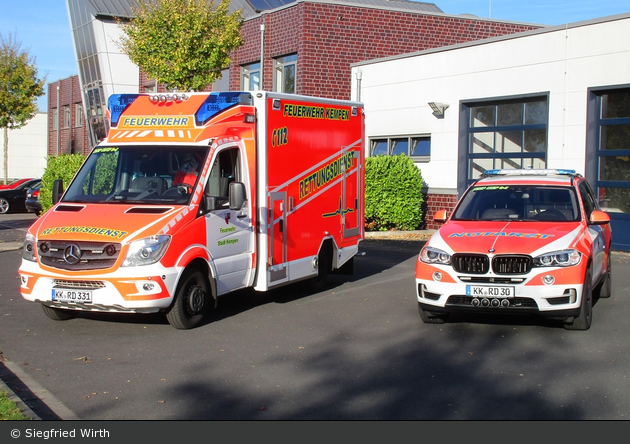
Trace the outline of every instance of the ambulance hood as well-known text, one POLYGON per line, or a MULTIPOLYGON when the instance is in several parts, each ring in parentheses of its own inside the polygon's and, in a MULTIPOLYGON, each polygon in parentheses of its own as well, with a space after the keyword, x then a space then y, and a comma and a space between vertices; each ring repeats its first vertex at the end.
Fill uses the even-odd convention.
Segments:
POLYGON ((442 250, 450 254, 456 253, 501 254, 526 254, 534 257, 545 252, 557 251, 575 247, 576 240, 583 227, 580 222, 541 222, 477 221, 449 221, 429 240, 428 245, 442 250))
POLYGON ((177 206, 143 206, 119 204, 91 204, 87 205, 71 204, 58 204, 40 217, 29 230, 35 235, 38 240, 65 240, 126 243, 131 241, 158 234, 168 234, 169 228, 175 220, 182 222, 193 213, 187 207, 177 206))

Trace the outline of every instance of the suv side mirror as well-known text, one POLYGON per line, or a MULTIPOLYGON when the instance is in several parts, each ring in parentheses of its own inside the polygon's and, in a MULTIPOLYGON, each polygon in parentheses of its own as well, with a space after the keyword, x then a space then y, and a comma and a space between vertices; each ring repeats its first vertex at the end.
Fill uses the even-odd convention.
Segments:
POLYGON ((602 225, 610 223, 610 217, 607 213, 603 211, 596 210, 591 213, 591 215, 589 221, 590 226, 591 225, 602 225))
POLYGON ((439 222, 445 222, 447 219, 448 213, 447 215, 447 210, 438 210, 440 211, 436 211, 434 215, 434 221, 439 222))
POLYGON ((59 202, 63 194, 63 180, 61 179, 57 179, 53 181, 52 196, 52 201, 53 205, 54 205, 59 202))

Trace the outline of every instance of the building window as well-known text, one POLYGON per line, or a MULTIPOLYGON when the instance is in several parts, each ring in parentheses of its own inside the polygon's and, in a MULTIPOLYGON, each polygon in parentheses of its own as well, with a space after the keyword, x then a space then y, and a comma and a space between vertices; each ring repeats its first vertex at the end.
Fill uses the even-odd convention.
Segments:
POLYGON ((603 210, 618 213, 630 213, 630 89, 619 89, 610 91, 604 91, 598 94, 598 110, 597 127, 598 141, 597 146, 598 168, 597 175, 598 199, 603 210))
POLYGON ((76 104, 75 107, 75 126, 78 127, 82 127, 83 125, 83 106, 80 104, 76 104))
POLYGON ((370 156, 383 155, 405 155, 411 157, 414 161, 421 162, 426 162, 430 161, 431 141, 430 136, 422 135, 414 135, 412 136, 375 138, 370 140, 370 156))
POLYGON ((471 183, 485 171, 491 169, 546 168, 547 151, 548 101, 545 95, 536 97, 468 104, 468 139, 466 158, 467 184, 471 183))
POLYGON ((297 54, 293 54, 275 59, 274 64, 274 91, 285 93, 295 93, 296 89, 297 54))
POLYGON ((71 116, 71 112, 69 107, 63 107, 63 128, 69 128, 70 126, 71 116))
POLYGON ((52 129, 56 131, 59 127, 59 112, 58 108, 53 108, 52 113, 53 120, 52 125, 52 129))
POLYGON ((241 67, 241 87, 243 91, 252 91, 261 89, 260 80, 260 71, 261 67, 260 63, 252 63, 254 64, 245 65, 241 67))

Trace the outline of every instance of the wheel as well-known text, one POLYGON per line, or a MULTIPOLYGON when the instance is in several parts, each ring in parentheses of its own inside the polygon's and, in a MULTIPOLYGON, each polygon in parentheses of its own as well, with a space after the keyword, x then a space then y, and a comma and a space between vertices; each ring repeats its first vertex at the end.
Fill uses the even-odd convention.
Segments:
POLYGON ((612 274, 611 265, 611 258, 609 254, 606 272, 604 276, 604 279, 598 288, 597 293, 598 298, 609 298, 612 293, 612 285, 611 272, 612 274))
POLYGON ((425 310, 418 303, 418 306, 420 317, 424 323, 431 324, 442 324, 446 322, 448 315, 443 315, 437 316, 430 313, 425 310))
POLYGON ((67 310, 50 307, 42 304, 42 308, 46 316, 52 320, 59 321, 63 321, 73 319, 78 315, 78 312, 73 310, 67 310))
POLYGON ((313 286, 318 290, 323 290, 327 283, 330 272, 331 267, 330 263, 331 259, 327 248, 322 247, 318 255, 317 262, 317 276, 313 280, 313 286))
POLYGON ((4 214, 8 213, 10 208, 10 204, 8 200, 4 198, 0 198, 0 214, 4 214))
POLYGON ((590 328, 592 321, 592 306, 593 300, 592 277, 592 272, 589 265, 585 276, 579 315, 575 317, 572 322, 563 324, 566 330, 587 330, 590 328))
POLYGON ((184 272, 178 286, 173 304, 167 313, 167 321, 174 327, 178 329, 190 329, 199 325, 208 311, 210 303, 209 297, 210 295, 209 284, 203 273, 195 269, 189 269, 184 272))

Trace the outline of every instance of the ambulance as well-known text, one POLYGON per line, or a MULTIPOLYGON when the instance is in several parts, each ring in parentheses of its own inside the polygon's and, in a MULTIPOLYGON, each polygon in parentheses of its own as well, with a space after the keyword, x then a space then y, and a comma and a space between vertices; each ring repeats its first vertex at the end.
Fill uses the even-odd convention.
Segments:
POLYGON ((19 273, 23 298, 41 304, 46 315, 53 320, 67 320, 82 312, 143 313, 164 312, 170 324, 177 329, 196 328, 221 296, 249 287, 261 292, 306 279, 318 287, 331 272, 351 274, 360 243, 364 238, 364 115, 362 103, 260 91, 152 94, 117 94, 108 98, 108 116, 112 125, 105 140, 94 148, 65 190, 59 180, 54 182, 53 206, 27 230, 19 273))

